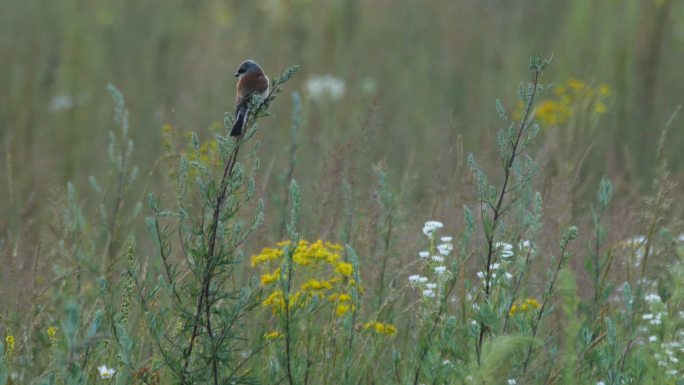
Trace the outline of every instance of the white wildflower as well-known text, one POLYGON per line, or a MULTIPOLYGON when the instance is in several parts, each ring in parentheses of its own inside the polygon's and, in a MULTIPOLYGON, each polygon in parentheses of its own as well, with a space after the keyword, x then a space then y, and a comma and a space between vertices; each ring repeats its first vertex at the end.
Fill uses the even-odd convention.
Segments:
POLYGON ((315 101, 326 99, 334 101, 339 100, 346 92, 346 84, 344 80, 329 74, 323 75, 314 75, 309 77, 304 86, 307 92, 313 99, 315 101))
POLYGON ((441 222, 435 221, 427 221, 424 225, 423 229, 423 233, 427 236, 431 238, 436 230, 443 228, 443 224, 441 222))
POLYGON ((429 257, 430 255, 431 254, 427 251, 423 251, 419 252, 419 254, 420 258, 425 259, 429 257))
POLYGON ((433 298, 435 297, 435 293, 434 291, 430 289, 425 289, 427 290, 423 290, 422 295, 427 298, 433 298))
POLYGON ((526 250, 531 248, 532 246, 532 244, 530 240, 523 240, 519 242, 519 248, 522 250, 526 250))
POLYGON ((450 243, 452 241, 453 237, 451 236, 444 236, 440 238, 442 242, 446 243, 450 243))
POLYGON ((497 248, 500 252, 501 254, 500 257, 506 259, 510 257, 513 256, 513 247, 511 244, 503 242, 498 242, 495 244, 496 250, 497 248))
POLYGON ((516 380, 511 378, 512 379, 508 379, 507 382, 508 385, 516 385, 517 383, 517 381, 516 380))
POLYGON ((435 283, 428 283, 425 285, 427 289, 431 289, 432 290, 437 288, 437 284, 435 283))
POLYGON ((421 277, 420 275, 412 275, 408 277, 409 282, 412 283, 418 283, 420 281, 421 277))
POLYGON ((490 264, 490 269, 493 270, 497 270, 500 266, 500 264, 499 263, 495 263, 491 265, 490 264))
POLYGON ((654 318, 654 315, 650 313, 646 313, 648 314, 645 314, 641 317, 645 320, 650 320, 654 318))
POLYGON ((645 296, 645 300, 648 302, 662 302, 661 297, 657 294, 653 293, 645 296))
POLYGON ((446 272, 446 266, 438 266, 434 268, 435 273, 440 274, 440 275, 446 272))
POLYGON ((428 282, 428 278, 426 277, 421 277, 423 276, 419 277, 418 282, 418 283, 423 284, 428 282))
POLYGON ((653 343, 657 341, 658 340, 657 336, 653 335, 649 337, 649 342, 653 343))
POLYGON ((441 263, 445 261, 444 257, 438 255, 434 255, 433 257, 432 255, 432 260, 435 262, 441 263))
POLYGON ((112 368, 108 368, 107 366, 103 365, 97 368, 101 379, 112 379, 116 372, 116 370, 112 368))
POLYGON ((480 271, 478 272, 477 273, 477 277, 481 279, 485 279, 485 273, 481 271, 480 271))
POLYGON ((606 385, 604 381, 599 381, 595 384, 598 385, 606 385))
POLYGON ((509 272, 505 272, 504 275, 507 280, 508 280, 512 279, 513 275, 510 273, 509 272))
POLYGON ((438 250, 439 251, 441 255, 445 256, 449 255, 452 250, 453 250, 453 246, 449 243, 444 243, 437 246, 438 250))

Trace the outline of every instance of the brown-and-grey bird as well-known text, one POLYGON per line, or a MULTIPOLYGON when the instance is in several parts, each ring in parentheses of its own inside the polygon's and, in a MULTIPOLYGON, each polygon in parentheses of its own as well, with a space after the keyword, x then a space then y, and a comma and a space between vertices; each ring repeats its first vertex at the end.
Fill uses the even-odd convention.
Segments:
POLYGON ((269 79, 265 74, 261 67, 257 63, 252 60, 246 60, 240 64, 234 76, 238 78, 237 87, 235 122, 232 128, 230 135, 234 137, 238 137, 242 134, 249 112, 249 107, 250 101, 253 95, 259 95, 263 101, 268 96, 269 90, 269 79))

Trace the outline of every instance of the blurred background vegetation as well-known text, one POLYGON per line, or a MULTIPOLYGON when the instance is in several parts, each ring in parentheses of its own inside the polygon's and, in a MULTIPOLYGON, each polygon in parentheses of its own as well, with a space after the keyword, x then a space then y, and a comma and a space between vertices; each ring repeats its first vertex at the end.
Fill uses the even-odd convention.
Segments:
MULTIPOLYGON (((371 167, 388 174, 388 187, 400 196, 402 222, 414 229, 394 247, 419 240, 420 223, 432 218, 458 224, 461 206, 474 194, 462 161, 472 151, 483 164, 497 156, 492 151, 500 123, 493 103, 498 97, 513 116, 518 109, 515 92, 531 51, 553 56, 554 63, 544 78, 562 87, 543 95, 545 109, 537 111, 543 135, 536 151, 543 170, 540 187, 553 222, 568 224, 575 211, 572 205, 585 208, 603 174, 615 182, 617 197, 639 206, 638 196, 648 191, 654 174, 658 137, 684 96, 684 3, 670 0, 474 1, 351 0, 167 1, 0 0, 0 251, 5 259, 3 283, 42 268, 50 268, 48 240, 60 237, 54 215, 64 198, 67 181, 76 184, 84 206, 89 205, 88 175, 107 181, 106 138, 113 125, 113 107, 105 85, 114 83, 126 97, 135 149, 132 161, 141 168, 134 202, 149 192, 163 194, 169 169, 178 163, 173 157, 158 163, 163 156, 187 148, 187 134, 193 130, 205 141, 222 128, 224 112, 234 110, 234 71, 243 59, 253 58, 271 75, 295 63, 302 68, 272 109, 274 117, 262 121, 260 132, 262 168, 256 187, 266 201, 267 217, 256 241, 246 247, 253 251, 280 238, 280 203, 286 195, 293 90, 302 94, 302 124, 296 136, 296 163, 292 173, 302 187, 303 207, 302 233, 309 237, 343 241, 344 210, 355 212, 351 236, 360 253, 372 261, 382 237, 375 238, 383 210, 378 193, 379 180, 371 167)), ((684 164, 682 118, 673 120, 664 151, 674 180, 682 180, 684 164)), ((678 201, 673 215, 681 215, 682 205, 678 201)))

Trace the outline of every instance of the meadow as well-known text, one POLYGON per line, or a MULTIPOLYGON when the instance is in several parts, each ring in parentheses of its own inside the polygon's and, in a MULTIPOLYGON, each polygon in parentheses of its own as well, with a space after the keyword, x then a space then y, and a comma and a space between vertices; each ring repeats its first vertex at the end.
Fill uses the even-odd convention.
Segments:
POLYGON ((684 174, 682 96, 684 92, 684 3, 671 0, 572 1, 365 1, 357 0, 169 1, 0 1, 0 384, 597 384, 684 384, 684 207, 681 190, 684 174), (266 100, 252 99, 246 133, 236 139, 227 135, 234 120, 235 69, 247 57, 260 62, 272 81, 266 100))

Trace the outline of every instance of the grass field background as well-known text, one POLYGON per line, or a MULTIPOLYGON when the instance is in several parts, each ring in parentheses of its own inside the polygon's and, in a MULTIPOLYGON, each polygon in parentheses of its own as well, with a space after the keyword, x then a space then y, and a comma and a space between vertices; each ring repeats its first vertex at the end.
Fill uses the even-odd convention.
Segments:
POLYGON ((233 1, 0 1, 0 333, 5 350, 0 383, 91 383, 102 381, 98 366, 114 367, 116 383, 512 383, 681 384, 684 338, 684 277, 681 185, 684 169, 681 105, 684 93, 684 3, 670 0, 587 1, 233 1), (259 130, 239 149, 225 142, 224 112, 234 112, 235 68, 247 57, 258 61, 273 80, 294 64, 299 71, 281 78, 280 93, 257 117, 259 130), (209 331, 204 313, 193 319, 206 277, 210 277, 212 316, 226 334, 219 344, 209 331), (241 160, 231 180, 220 226, 209 220, 232 153, 241 160), (526 95, 533 51, 553 60, 540 74, 543 94, 526 95), (525 147, 508 152, 515 141, 501 115, 524 133, 525 147), (201 261, 222 261, 212 273, 201 261), (217 227, 219 249, 208 247, 217 227), (409 276, 427 277, 433 290, 409 276), (511 210, 495 210, 498 196, 511 210), (186 353, 195 337, 202 348, 186 353), (437 235, 426 222, 442 222, 437 235), (243 233, 263 213, 252 233, 243 233), (434 273, 442 265, 449 274, 434 273))

